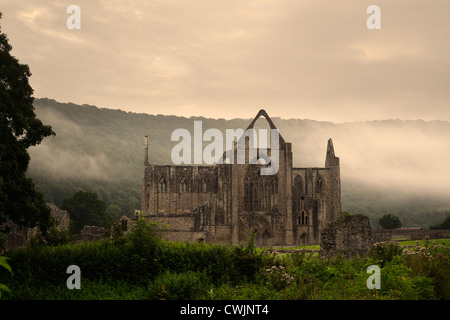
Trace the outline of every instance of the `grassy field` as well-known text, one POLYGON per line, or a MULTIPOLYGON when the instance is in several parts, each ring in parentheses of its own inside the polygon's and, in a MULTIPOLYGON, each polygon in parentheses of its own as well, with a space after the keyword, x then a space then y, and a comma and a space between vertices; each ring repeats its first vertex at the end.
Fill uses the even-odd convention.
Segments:
POLYGON ((400 244, 399 245, 403 247, 408 246, 416 246, 418 242, 420 246, 427 246, 431 244, 432 243, 437 244, 441 244, 446 246, 450 246, 450 239, 431 239, 429 240, 402 240, 396 241, 400 244))
MULTIPOLYGON (((401 238, 403 239, 396 239, 392 240, 398 242, 400 246, 405 247, 412 246, 416 246, 418 242, 420 246, 426 246, 430 244, 431 243, 437 244, 441 244, 446 246, 450 246, 450 239, 441 239, 419 240, 408 240, 405 238, 401 238)), ((268 250, 272 249, 277 250, 299 250, 303 249, 310 250, 320 250, 320 245, 304 245, 302 246, 282 246, 268 247, 258 248, 258 250, 268 250)))

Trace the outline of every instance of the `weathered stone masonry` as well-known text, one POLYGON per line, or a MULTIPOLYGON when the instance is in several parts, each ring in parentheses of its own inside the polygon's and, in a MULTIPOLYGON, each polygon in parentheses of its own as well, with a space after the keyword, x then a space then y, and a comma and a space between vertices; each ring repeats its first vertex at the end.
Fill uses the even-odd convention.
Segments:
MULTIPOLYGON (((209 166, 197 165, 190 166, 160 165, 149 164, 148 141, 145 136, 145 171, 142 192, 142 212, 151 220, 158 220, 170 226, 166 236, 167 240, 196 241, 204 241, 212 243, 229 243, 238 244, 246 241, 250 229, 257 233, 257 245, 286 245, 319 243, 321 231, 327 224, 340 216, 341 208, 340 175, 339 158, 335 156, 332 140, 328 141, 325 164, 323 168, 293 168, 291 143, 285 142, 280 134, 279 153, 279 169, 276 175, 260 175, 260 164, 249 164, 247 159, 245 164, 218 164, 209 166)), ((277 129, 264 109, 260 111, 247 129, 252 129, 255 121, 262 116, 266 119, 271 129, 277 129)), ((246 141, 246 154, 248 155, 248 141, 246 141)), ((272 152, 269 146, 268 153, 272 152)))

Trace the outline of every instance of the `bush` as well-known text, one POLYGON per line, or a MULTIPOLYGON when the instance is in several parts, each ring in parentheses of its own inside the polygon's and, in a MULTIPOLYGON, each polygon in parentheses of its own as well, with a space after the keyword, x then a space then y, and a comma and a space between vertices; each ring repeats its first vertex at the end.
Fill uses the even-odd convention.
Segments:
POLYGON ((203 298, 207 295, 207 291, 209 280, 207 276, 204 273, 189 271, 182 273, 175 273, 170 271, 166 271, 160 275, 153 281, 148 284, 148 295, 149 299, 170 300, 195 300, 203 298))
POLYGON ((276 290, 280 290, 287 287, 292 283, 294 279, 286 270, 284 266, 280 265, 281 266, 273 266, 267 269, 265 269, 264 276, 265 280, 265 284, 270 288, 276 290))
POLYGON ((142 217, 138 217, 138 219, 132 221, 131 231, 127 236, 127 238, 135 252, 143 256, 145 256, 153 253, 157 245, 161 242, 162 234, 166 228, 162 224, 155 222, 151 222, 146 219, 142 217))
POLYGON ((101 279, 97 280, 91 280, 82 278, 81 290, 68 290, 65 285, 47 284, 45 286, 39 287, 23 285, 19 285, 15 287, 11 294, 6 295, 8 299, 17 300, 105 300, 109 299, 116 300, 141 300, 147 298, 147 291, 145 287, 132 285, 125 281, 105 281, 101 279))
POLYGON ((66 244, 70 242, 70 235, 69 231, 52 226, 47 231, 44 235, 39 229, 31 238, 27 246, 45 246, 43 245, 52 246, 56 246, 66 244))
POLYGON ((438 245, 431 242, 424 246, 420 246, 418 242, 414 248, 404 250, 402 257, 402 262, 411 269, 414 275, 428 277, 432 279, 436 288, 437 293, 441 298, 446 300, 450 299, 450 275, 447 270, 450 270, 450 248, 442 245, 438 245))
POLYGON ((8 299, 110 299, 218 299, 448 299, 450 278, 448 274, 450 260, 448 247, 430 245, 402 250, 395 242, 376 244, 370 253, 371 257, 321 259, 302 252, 284 255, 278 255, 265 251, 257 251, 240 246, 198 243, 167 242, 154 238, 153 230, 146 224, 142 224, 130 237, 126 236, 117 241, 107 239, 85 243, 56 246, 40 246, 17 249, 7 253, 14 276, 0 268, 0 282, 8 286, 12 292, 4 295, 8 299), (81 268, 81 290, 70 290, 66 289, 67 267, 74 264, 81 268), (381 267, 381 290, 371 290, 366 287, 367 267, 374 264, 381 267), (137 234, 148 240, 141 243, 137 234))
POLYGON ((397 242, 393 241, 387 241, 385 242, 381 242, 375 243, 368 253, 368 256, 376 260, 380 260, 382 265, 390 261, 392 261, 395 256, 401 255, 403 249, 397 242))

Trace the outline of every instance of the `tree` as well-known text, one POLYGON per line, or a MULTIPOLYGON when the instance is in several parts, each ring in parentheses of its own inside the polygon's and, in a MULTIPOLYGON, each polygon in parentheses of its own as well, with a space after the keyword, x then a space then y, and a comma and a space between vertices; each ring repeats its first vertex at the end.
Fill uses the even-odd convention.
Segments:
POLYGON ((440 225, 440 229, 443 230, 450 230, 450 216, 447 216, 444 220, 440 225))
POLYGON ((398 217, 394 215, 390 214, 387 214, 385 215, 379 219, 379 223, 382 228, 385 229, 390 229, 399 228, 403 225, 402 224, 398 217))
POLYGON ((448 215, 443 221, 442 223, 436 225, 430 226, 430 230, 450 230, 450 215, 448 215))
POLYGON ((106 203, 99 199, 96 193, 94 193, 79 191, 70 198, 64 199, 61 209, 68 211, 73 224, 72 233, 79 233, 85 225, 91 225, 103 227, 110 227, 112 221, 106 214, 106 203))
POLYGON ((12 47, 8 42, 7 36, 2 32, 0 26, 0 225, 9 219, 21 226, 28 227, 38 226, 45 233, 51 224, 50 215, 50 209, 46 205, 42 194, 36 190, 33 180, 26 175, 30 158, 27 148, 40 144, 43 138, 55 134, 50 126, 44 124, 36 117, 33 104, 33 90, 29 84, 28 79, 31 75, 28 65, 20 64, 18 60, 10 54, 12 47))

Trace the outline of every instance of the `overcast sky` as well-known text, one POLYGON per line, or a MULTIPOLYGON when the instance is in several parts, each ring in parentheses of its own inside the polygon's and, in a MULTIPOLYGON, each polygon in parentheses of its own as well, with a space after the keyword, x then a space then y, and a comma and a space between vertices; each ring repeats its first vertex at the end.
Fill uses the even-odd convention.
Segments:
POLYGON ((401 119, 450 120, 450 0, 421 1, 409 0, 382 1, 346 0, 227 0, 157 0, 141 1, 123 0, 81 1, 0 0, 0 9, 3 13, 2 31, 7 34, 13 47, 12 54, 30 66, 32 74, 30 81, 37 98, 46 97, 62 102, 71 102, 142 113, 221 118, 253 118, 260 108, 265 108, 272 117, 310 119, 338 122, 379 119, 401 119), (366 27, 367 7, 376 3, 381 9, 381 30, 370 30, 366 27), (68 30, 66 8, 73 3, 81 8, 81 30, 68 30))

